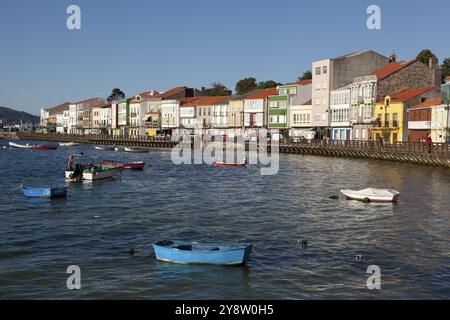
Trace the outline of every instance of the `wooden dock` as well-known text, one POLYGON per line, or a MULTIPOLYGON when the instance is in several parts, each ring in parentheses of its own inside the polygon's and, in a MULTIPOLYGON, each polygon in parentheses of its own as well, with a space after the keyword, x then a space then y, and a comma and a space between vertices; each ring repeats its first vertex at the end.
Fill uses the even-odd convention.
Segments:
MULTIPOLYGON (((432 143, 400 142, 392 144, 370 141, 340 141, 308 140, 296 141, 288 139, 279 142, 279 153, 303 154, 323 156, 359 158, 401 162, 421 165, 425 165, 450 168, 450 145, 442 143, 432 143)), ((19 132, 15 134, 21 139, 84 143, 82 144, 112 145, 114 144, 124 146, 147 148, 173 148, 178 142, 165 137, 117 137, 102 135, 77 135, 47 134, 23 132, 19 132)), ((267 151, 271 151, 269 146, 267 151)), ((248 144, 246 148, 248 151, 248 144)))

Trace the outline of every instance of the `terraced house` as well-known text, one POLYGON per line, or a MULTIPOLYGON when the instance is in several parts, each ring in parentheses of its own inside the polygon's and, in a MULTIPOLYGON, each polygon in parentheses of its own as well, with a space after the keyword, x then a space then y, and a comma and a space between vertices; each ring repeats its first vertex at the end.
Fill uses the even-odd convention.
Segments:
POLYGON ((264 128, 267 129, 268 119, 267 121, 268 113, 267 115, 269 97, 275 95, 277 92, 277 88, 270 88, 258 91, 257 91, 246 96, 244 100, 244 127, 249 135, 254 135, 256 134, 264 128))
POLYGON ((68 133, 73 134, 84 134, 85 128, 90 128, 90 114, 89 110, 92 106, 104 103, 104 100, 101 98, 92 98, 84 100, 78 102, 72 103, 69 106, 68 132, 68 133), (85 113, 84 111, 89 111, 85 113))
POLYGON ((351 85, 351 108, 350 119, 353 128, 352 137, 353 140, 367 140, 372 136, 370 132, 374 124, 373 111, 375 103, 388 95, 392 95, 400 91, 412 88, 419 88, 429 86, 439 88, 440 84, 440 77, 437 59, 431 58, 428 65, 416 60, 403 61, 399 62, 392 61, 388 64, 364 76, 356 77, 351 85))
POLYGON ((374 141, 378 141, 382 140, 389 143, 404 142, 408 142, 408 115, 407 110, 412 106, 433 98, 440 94, 439 90, 434 87, 423 87, 416 89, 407 89, 385 97, 377 102, 374 109, 375 124, 372 130, 372 138, 374 141))

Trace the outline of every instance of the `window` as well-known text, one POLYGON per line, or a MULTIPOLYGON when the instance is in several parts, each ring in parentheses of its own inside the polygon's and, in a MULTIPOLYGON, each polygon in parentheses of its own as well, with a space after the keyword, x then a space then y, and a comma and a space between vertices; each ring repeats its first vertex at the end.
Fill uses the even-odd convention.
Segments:
POLYGON ((323 66, 323 74, 327 74, 327 66, 323 66))
POLYGON ((315 72, 316 75, 320 75, 321 73, 321 68, 320 67, 316 67, 315 72))

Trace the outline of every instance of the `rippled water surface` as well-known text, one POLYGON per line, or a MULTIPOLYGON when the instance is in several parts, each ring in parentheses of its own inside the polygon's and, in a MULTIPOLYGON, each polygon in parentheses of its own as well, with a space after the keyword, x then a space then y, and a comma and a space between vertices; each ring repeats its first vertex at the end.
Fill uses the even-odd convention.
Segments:
MULTIPOLYGON (((387 162, 293 155, 280 155, 280 172, 274 176, 261 176, 258 167, 240 168, 213 168, 206 165, 178 166, 172 164, 169 150, 153 151, 147 154, 129 154, 93 150, 92 145, 48 151, 0 149, 0 297, 8 299, 26 298, 87 299, 96 298, 159 299, 266 299, 361 298, 365 299, 450 298, 450 170, 387 162), (253 243, 255 249, 246 267, 187 266, 156 262, 151 244, 162 239, 182 239, 209 242, 253 243), (144 160, 147 166, 143 172, 124 172, 116 178, 92 183, 66 183, 63 175, 68 153, 81 150, 94 159, 144 160), (399 204, 365 204, 352 201, 327 199, 343 188, 363 188, 367 186, 398 189, 401 193, 399 204), (18 188, 21 184, 33 186, 69 186, 69 197, 61 200, 31 199, 24 197, 18 188), (79 264, 82 274, 82 290, 72 291, 66 289, 66 267, 79 264), (368 265, 379 265, 382 273, 382 290, 370 291, 366 286, 368 265), (300 239, 308 239, 308 247, 305 251, 296 242, 300 239), (135 248, 136 256, 128 256, 129 247, 135 248)), ((0 147, 7 144, 7 140, 0 140, 0 147)))

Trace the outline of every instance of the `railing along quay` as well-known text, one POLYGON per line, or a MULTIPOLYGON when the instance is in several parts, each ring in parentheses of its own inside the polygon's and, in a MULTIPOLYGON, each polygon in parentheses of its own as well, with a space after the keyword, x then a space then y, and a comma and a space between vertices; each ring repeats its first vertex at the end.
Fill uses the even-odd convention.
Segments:
POLYGON ((450 145, 443 143, 402 142, 392 144, 376 141, 341 141, 319 140, 303 140, 295 141, 291 139, 285 139, 280 142, 280 153, 290 153, 307 154, 327 156, 335 156, 372 159, 394 161, 437 166, 450 167, 450 145))
MULTIPOLYGON (((392 144, 377 141, 342 141, 320 140, 302 140, 284 139, 279 142, 279 152, 283 153, 302 154, 372 159, 401 162, 450 168, 450 145, 443 143, 400 142, 392 144)), ((167 137, 152 137, 148 136, 130 137, 117 137, 105 135, 77 135, 55 134, 48 134, 24 132, 17 132, 17 136, 21 139, 57 141, 66 142, 73 142, 89 144, 110 145, 114 144, 123 146, 151 148, 171 148, 178 143, 167 137)), ((268 150, 271 151, 270 144, 268 142, 268 150)))

